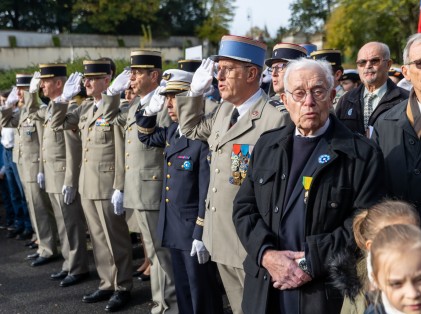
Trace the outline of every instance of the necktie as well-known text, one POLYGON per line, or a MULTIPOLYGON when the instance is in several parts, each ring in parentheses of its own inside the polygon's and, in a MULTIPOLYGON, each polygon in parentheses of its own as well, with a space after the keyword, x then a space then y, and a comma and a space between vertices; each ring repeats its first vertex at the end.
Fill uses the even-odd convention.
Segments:
POLYGON ((98 109, 98 108, 95 104, 93 107, 93 113, 95 114, 98 109))
POLYGON ((237 108, 234 108, 234 109, 231 116, 230 123, 230 129, 237 121, 239 116, 239 112, 238 112, 237 108))
POLYGON ((368 122, 371 115, 373 111, 373 101, 376 96, 376 95, 371 93, 369 94, 368 94, 366 103, 364 107, 364 124, 365 130, 368 126, 368 122))

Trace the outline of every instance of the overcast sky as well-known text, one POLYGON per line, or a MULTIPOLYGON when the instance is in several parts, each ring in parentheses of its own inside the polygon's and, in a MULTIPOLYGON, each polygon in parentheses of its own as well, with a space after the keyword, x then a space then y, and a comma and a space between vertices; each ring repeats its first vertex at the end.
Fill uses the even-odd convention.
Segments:
POLYGON ((289 5, 293 0, 235 0, 234 6, 236 6, 234 19, 231 25, 230 33, 234 35, 244 36, 251 26, 257 26, 263 29, 266 24, 271 37, 274 37, 280 26, 286 27, 288 24, 288 20, 290 16, 289 5))

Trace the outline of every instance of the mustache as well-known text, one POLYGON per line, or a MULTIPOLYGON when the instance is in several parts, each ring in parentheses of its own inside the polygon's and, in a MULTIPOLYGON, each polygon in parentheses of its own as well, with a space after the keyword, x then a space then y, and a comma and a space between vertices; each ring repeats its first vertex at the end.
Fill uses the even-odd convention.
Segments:
POLYGON ((374 74, 378 71, 372 70, 366 70, 368 71, 364 71, 363 74, 374 74))

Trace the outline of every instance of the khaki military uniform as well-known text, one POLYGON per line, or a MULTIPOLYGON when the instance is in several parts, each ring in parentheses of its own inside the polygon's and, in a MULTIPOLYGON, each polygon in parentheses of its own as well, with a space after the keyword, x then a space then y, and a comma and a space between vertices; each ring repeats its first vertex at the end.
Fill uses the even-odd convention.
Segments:
POLYGON ((40 146, 42 142, 43 128, 42 123, 29 118, 29 115, 39 109, 38 99, 35 95, 25 91, 24 94, 25 105, 17 112, 13 112, 13 107, 0 111, 0 124, 4 127, 11 127, 16 128, 15 133, 15 144, 13 152, 13 159, 17 165, 26 198, 33 227, 38 240, 38 248, 37 252, 41 256, 47 258, 57 254, 57 229, 51 202, 46 192, 40 188, 37 182, 37 174, 44 172, 43 167, 43 163, 40 163, 40 146))
POLYGON ((99 290, 132 290, 132 248, 128 229, 124 215, 118 216, 114 214, 114 209, 110 200, 112 196, 114 189, 123 190, 124 182, 124 172, 122 163, 123 153, 123 141, 121 131, 110 122, 119 111, 119 95, 109 96, 103 94, 103 99, 95 113, 93 99, 87 99, 76 110, 67 113, 67 104, 57 104, 53 107, 52 116, 52 124, 54 128, 62 127, 66 129, 79 129, 82 141, 82 158, 79 181, 79 191, 81 195, 82 203, 91 237, 96 266, 100 281, 99 290))
POLYGON ((211 259, 217 263, 227 295, 234 313, 242 313, 241 307, 242 295, 244 284, 244 273, 242 264, 247 254, 239 239, 232 221, 233 201, 246 174, 248 159, 257 140, 264 131, 285 125, 289 119, 288 115, 279 111, 269 104, 267 96, 263 93, 257 102, 251 106, 246 114, 240 118, 234 126, 229 128, 233 105, 224 101, 213 114, 203 117, 203 101, 202 96, 194 97, 187 97, 183 95, 177 95, 177 103, 181 132, 191 139, 199 139, 208 142, 210 153, 209 159, 210 165, 210 181, 206 204, 206 210, 204 222, 203 241, 210 253, 211 259))
MULTIPOLYGON (((133 209, 137 218, 148 257, 151 262, 151 283, 152 299, 157 305, 152 309, 152 313, 178 313, 170 253, 168 249, 161 247, 157 234, 157 229, 163 180, 163 171, 164 163, 163 148, 151 147, 139 141, 135 115, 137 111, 149 104, 140 105, 141 100, 138 96, 129 108, 119 115, 115 122, 124 128, 125 139, 124 194, 124 207, 133 209)), ((168 126, 171 122, 166 108, 158 113, 157 122, 158 126, 168 126)))
POLYGON ((31 119, 42 121, 44 126, 44 131, 41 152, 42 162, 44 166, 45 184, 46 191, 49 195, 53 208, 58 229, 61 246, 61 251, 64 258, 64 262, 62 266, 62 270, 67 271, 72 275, 83 274, 89 272, 88 263, 88 257, 86 244, 85 221, 79 196, 77 194, 74 201, 68 205, 64 203, 64 197, 62 193, 66 172, 71 173, 78 171, 79 165, 75 163, 71 164, 66 159, 66 149, 65 138, 71 139, 77 136, 73 131, 66 131, 61 127, 53 127, 52 122, 52 111, 55 104, 52 100, 48 106, 40 109, 35 113, 31 115, 31 119))

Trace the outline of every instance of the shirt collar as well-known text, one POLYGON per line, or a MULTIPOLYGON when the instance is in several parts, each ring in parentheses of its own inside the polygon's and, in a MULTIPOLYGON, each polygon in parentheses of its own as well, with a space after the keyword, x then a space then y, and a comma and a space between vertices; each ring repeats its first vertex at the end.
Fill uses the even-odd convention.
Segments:
POLYGON ((140 102, 142 106, 149 102, 151 100, 153 93, 154 95, 155 89, 153 90, 145 96, 143 97, 141 97, 140 102))
POLYGON ((387 90, 387 80, 381 87, 375 90, 375 91, 371 93, 365 88, 364 89, 364 100, 369 94, 373 94, 376 95, 378 99, 380 99, 386 94, 387 90))
POLYGON ((311 138, 320 136, 324 134, 328 128, 330 124, 330 118, 328 118, 323 126, 314 132, 314 134, 306 136, 302 135, 297 127, 295 129, 295 136, 306 137, 311 138))
POLYGON ((263 93, 262 89, 259 88, 258 91, 242 104, 241 105, 236 107, 239 113, 239 119, 245 114, 252 105, 256 103, 259 98, 262 94, 263 93))

